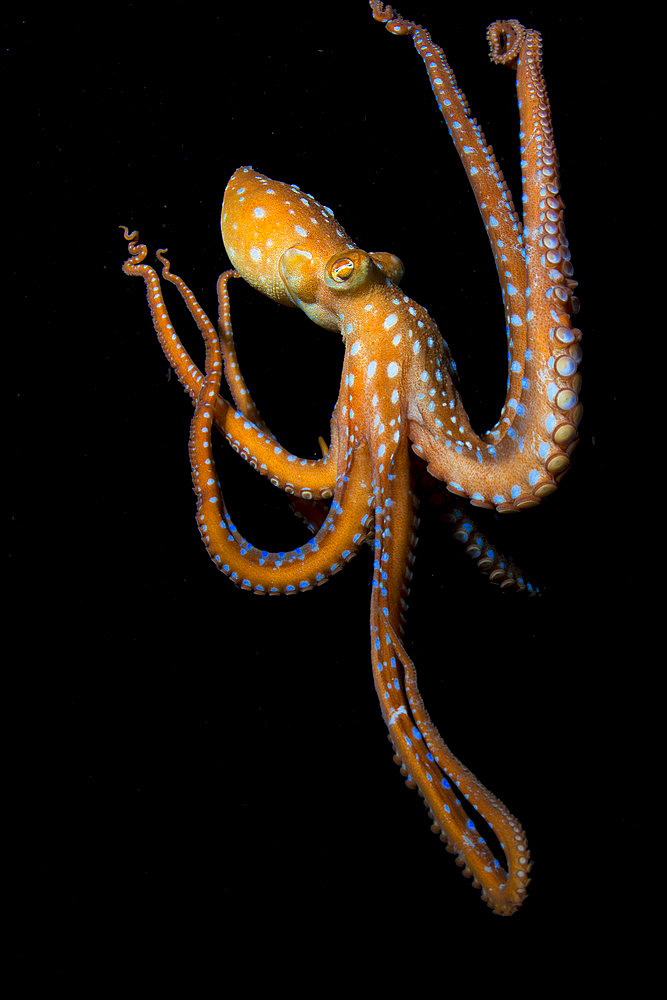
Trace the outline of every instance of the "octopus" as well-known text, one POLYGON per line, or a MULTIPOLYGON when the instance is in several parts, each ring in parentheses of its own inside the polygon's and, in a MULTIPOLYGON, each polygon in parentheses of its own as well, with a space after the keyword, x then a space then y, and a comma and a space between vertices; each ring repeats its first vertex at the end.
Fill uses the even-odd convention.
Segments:
POLYGON ((194 404, 189 446, 200 534, 215 566, 239 587, 259 595, 293 594, 314 588, 336 574, 368 543, 373 553, 370 642, 374 683, 397 762, 409 785, 417 788, 429 811, 432 826, 495 914, 513 915, 525 900, 531 865, 526 836, 518 820, 450 751, 430 718, 419 693, 415 667, 404 645, 404 624, 418 522, 414 465, 417 460, 451 493, 477 507, 506 512, 532 509, 553 493, 570 465, 580 417, 580 333, 571 323, 578 306, 564 226, 557 157, 541 63, 541 35, 514 20, 494 22, 487 31, 492 61, 515 69, 520 117, 523 211, 520 219, 496 160, 442 52, 426 30, 376 0, 371 0, 372 15, 392 34, 410 36, 427 69, 433 92, 475 195, 493 253, 505 308, 508 360, 506 399, 495 427, 480 436, 471 425, 460 397, 454 361, 438 328, 426 310, 402 291, 403 264, 392 252, 366 252, 347 234, 329 209, 296 185, 275 181, 246 165, 236 170, 226 186, 221 215, 222 240, 233 267, 218 278, 219 322, 212 324, 183 280, 172 272, 164 250, 158 250, 163 279, 177 287, 205 341, 205 366, 200 371, 182 344, 169 318, 157 272, 145 262, 148 248, 123 226, 130 253, 122 269, 144 280, 153 323, 166 357, 194 404), (313 460, 295 455, 282 446, 264 423, 239 369, 230 318, 229 281, 237 276, 280 304, 301 310, 315 323, 342 336, 345 349, 338 399, 331 420, 329 446, 320 438, 322 456, 313 460), (238 531, 224 502, 213 455, 214 430, 308 515, 312 537, 293 551, 270 552, 255 546, 238 531), (483 824, 490 826, 501 848, 492 849, 483 824), (220 393, 224 376, 231 400, 220 393))

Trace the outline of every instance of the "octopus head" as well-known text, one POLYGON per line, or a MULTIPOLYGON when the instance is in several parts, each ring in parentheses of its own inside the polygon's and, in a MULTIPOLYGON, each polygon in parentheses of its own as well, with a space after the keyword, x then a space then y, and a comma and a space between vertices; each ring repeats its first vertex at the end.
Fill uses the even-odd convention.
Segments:
POLYGON ((331 210, 300 190, 297 186, 271 180, 248 167, 242 167, 235 172, 227 185, 222 206, 221 227, 226 251, 234 267, 247 282, 264 294, 285 305, 300 307, 317 325, 338 331, 351 298, 365 298, 372 286, 400 280, 404 269, 400 260, 391 253, 367 253, 356 246, 336 221, 331 210))

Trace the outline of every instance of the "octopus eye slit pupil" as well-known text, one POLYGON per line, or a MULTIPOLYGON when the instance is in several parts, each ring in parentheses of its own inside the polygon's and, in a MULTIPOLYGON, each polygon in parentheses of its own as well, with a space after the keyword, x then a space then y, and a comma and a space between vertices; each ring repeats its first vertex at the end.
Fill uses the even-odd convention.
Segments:
POLYGON ((354 263, 348 256, 337 260, 331 265, 331 276, 338 281, 346 281, 351 277, 354 272, 354 263))

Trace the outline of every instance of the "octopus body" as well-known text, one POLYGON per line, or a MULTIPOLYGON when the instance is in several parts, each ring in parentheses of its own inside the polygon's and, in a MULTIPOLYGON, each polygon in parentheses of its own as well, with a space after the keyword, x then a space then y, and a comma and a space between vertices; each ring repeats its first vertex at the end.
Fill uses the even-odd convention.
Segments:
POLYGON ((196 404, 189 441, 201 536, 215 565, 239 586, 259 594, 288 594, 311 589, 339 571, 368 540, 374 551, 370 628, 371 655, 376 690, 398 763, 426 800, 434 827, 497 914, 512 914, 525 898, 530 861, 525 835, 518 821, 449 750, 427 714, 417 687, 415 668, 403 644, 403 626, 417 524, 411 472, 413 450, 448 490, 478 506, 504 511, 532 508, 555 490, 577 441, 580 339, 570 320, 576 308, 547 96, 542 77, 539 35, 515 22, 497 22, 488 29, 492 59, 516 67, 521 122, 524 211, 520 221, 495 160, 440 49, 425 30, 373 1, 373 14, 391 33, 410 35, 427 68, 437 100, 478 201, 496 263, 506 311, 509 371, 506 399, 497 425, 480 437, 471 426, 458 391, 453 360, 434 320, 400 288, 403 266, 393 253, 364 251, 349 237, 327 208, 295 185, 274 181, 246 165, 234 172, 225 191, 221 220, 223 241, 234 268, 218 279, 219 323, 215 329, 182 279, 172 274, 162 251, 163 277, 179 288, 207 345, 205 369, 202 374, 184 349, 170 321, 156 272, 144 262, 147 250, 126 230, 130 253, 124 272, 144 278, 157 335, 173 368, 196 404), (263 422, 238 368, 230 319, 228 281, 236 275, 281 304, 302 309, 314 322, 341 335, 346 346, 339 395, 331 420, 331 442, 320 460, 301 459, 285 450, 263 422), (225 506, 212 455, 214 426, 263 475, 312 509, 313 539, 291 552, 261 551, 239 533, 225 506), (491 826, 505 855, 497 859, 474 825, 473 810, 491 826), (234 402, 220 394, 223 373, 234 402))

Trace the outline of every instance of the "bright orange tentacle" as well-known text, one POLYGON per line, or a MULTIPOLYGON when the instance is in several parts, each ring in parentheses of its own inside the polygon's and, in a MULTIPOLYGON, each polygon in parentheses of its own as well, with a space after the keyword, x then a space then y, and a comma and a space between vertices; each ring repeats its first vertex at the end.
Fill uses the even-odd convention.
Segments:
POLYGON ((396 452, 390 475, 380 476, 375 515, 375 555, 371 620, 371 650, 375 685, 383 715, 398 759, 409 782, 417 786, 430 808, 435 830, 446 841, 451 852, 456 853, 465 875, 470 875, 490 907, 498 914, 509 915, 519 907, 526 893, 530 860, 525 836, 518 821, 509 811, 449 750, 425 710, 417 685, 415 668, 401 641, 402 615, 409 579, 410 555, 414 538, 414 506, 410 489, 407 445, 406 441, 396 452), (457 793, 493 828, 506 856, 507 870, 502 867, 462 806, 457 793))
POLYGON ((340 477, 328 515, 316 536, 294 551, 275 553, 261 550, 249 544, 238 532, 229 517, 223 501, 213 459, 211 435, 215 401, 218 397, 221 379, 222 363, 219 340, 212 324, 206 326, 206 378, 202 386, 191 425, 190 452, 193 480, 198 499, 197 522, 206 547, 215 565, 239 586, 260 594, 289 594, 311 589, 339 571, 356 553, 366 538, 373 519, 369 511, 370 467, 367 448, 358 450, 340 477))
MULTIPOLYGON (((572 329, 571 316, 578 308, 563 221, 563 211, 547 93, 542 74, 540 35, 514 21, 493 23, 488 31, 492 59, 517 67, 517 91, 521 118, 524 219, 521 228, 508 190, 493 155, 456 82, 444 54, 423 27, 406 20, 377 0, 370 0, 374 15, 393 34, 410 35, 426 66, 436 98, 477 199, 488 234, 501 283, 506 312, 510 370, 507 395, 500 419, 492 430, 481 437, 472 429, 457 392, 452 400, 449 392, 431 410, 423 409, 410 426, 415 451, 427 460, 429 472, 446 483, 448 489, 482 507, 494 507, 500 512, 530 508, 552 493, 569 465, 582 412, 578 398, 580 379, 576 369, 581 358, 580 331, 572 329)), ((446 352, 435 363, 448 363, 446 352)))
MULTIPOLYGON (((215 402, 215 424, 230 443, 249 463, 276 486, 305 499, 332 497, 335 480, 335 451, 321 460, 302 459, 283 448, 267 429, 257 427, 242 411, 235 411, 223 397, 219 396, 215 402)), ((155 270, 144 262, 148 251, 145 245, 136 243, 138 233, 129 233, 126 227, 122 227, 130 244, 128 248, 130 256, 123 266, 125 274, 141 277, 144 281, 154 326, 163 351, 179 380, 194 401, 199 397, 203 376, 178 337, 172 324, 162 295, 159 278, 155 270)), ((181 279, 171 274, 168 262, 163 255, 159 257, 165 268, 165 278, 177 286, 204 337, 213 326, 191 291, 181 279)), ((221 277, 228 279, 235 272, 227 272, 221 277)))

